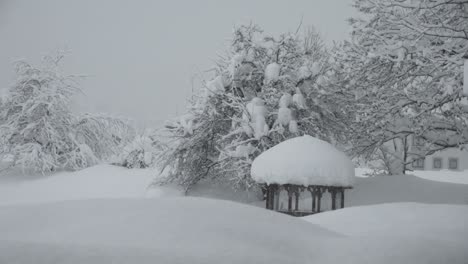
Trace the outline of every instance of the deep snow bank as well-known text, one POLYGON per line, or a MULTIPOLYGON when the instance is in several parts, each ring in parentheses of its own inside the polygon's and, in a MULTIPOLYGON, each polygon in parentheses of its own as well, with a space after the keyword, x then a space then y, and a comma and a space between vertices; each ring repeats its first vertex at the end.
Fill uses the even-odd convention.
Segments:
POLYGON ((417 264, 440 263, 464 264, 468 258, 468 252, 465 240, 468 230, 459 223, 468 216, 466 206, 425 205, 420 208, 418 204, 400 206, 396 204, 392 209, 383 205, 348 209, 311 216, 317 224, 309 223, 301 219, 246 205, 225 201, 200 198, 167 198, 163 199, 125 199, 70 201, 37 205, 7 206, 0 207, 0 263, 18 264, 81 263, 91 264, 120 263, 137 263, 186 264, 253 263, 257 264, 294 263, 370 263, 374 264, 407 263, 417 264), (328 230, 322 226, 327 226, 348 235, 348 237, 328 230), (426 214, 436 219, 420 223, 426 214), (366 230, 368 225, 371 231, 361 235, 358 230, 366 230), (394 215, 399 215, 400 221, 395 221, 394 215), (374 218, 380 222, 373 222, 366 218, 374 218), (373 213, 384 213, 381 217, 373 213), (435 234, 426 236, 429 231, 435 234), (409 219, 401 220, 404 215, 409 219), (461 220, 451 221, 455 217, 461 220))
POLYGON ((305 263, 318 253, 311 249, 311 245, 324 238, 336 238, 340 236, 332 232, 298 219, 259 208, 227 201, 198 198, 168 198, 166 199, 124 199, 73 201, 37 205, 9 206, 0 207, 0 263, 28 263, 33 259, 35 264, 48 263, 75 263, 82 260, 86 264, 103 263, 138 263, 234 263, 305 263))
POLYGON ((464 242, 468 236, 468 205, 462 205, 431 204, 413 203, 391 203, 389 204, 384 204, 346 208, 305 217, 303 219, 339 233, 351 236, 403 236, 442 240, 464 242))
MULTIPOLYGON (((359 259, 364 263, 465 263, 468 258, 466 239, 468 235, 468 206, 454 205, 408 203, 393 203, 368 206, 352 207, 305 217, 303 219, 312 223, 348 236, 349 241, 356 241, 356 244, 349 244, 342 249, 344 254, 348 254, 349 258, 344 262, 349 263, 359 263, 359 259), (360 257, 355 256, 362 253, 360 257)), ((341 248, 338 243, 337 248, 341 248)))

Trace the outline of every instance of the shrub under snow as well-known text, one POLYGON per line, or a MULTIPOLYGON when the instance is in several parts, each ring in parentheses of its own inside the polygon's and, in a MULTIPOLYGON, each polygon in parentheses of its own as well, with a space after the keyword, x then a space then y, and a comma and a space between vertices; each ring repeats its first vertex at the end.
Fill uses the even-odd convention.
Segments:
POLYGON ((160 147, 159 143, 155 141, 152 137, 144 135, 137 135, 134 140, 129 143, 123 150, 123 152, 120 156, 119 160, 119 164, 127 168, 146 168, 151 167, 154 163, 157 157, 158 152, 160 151, 160 147))

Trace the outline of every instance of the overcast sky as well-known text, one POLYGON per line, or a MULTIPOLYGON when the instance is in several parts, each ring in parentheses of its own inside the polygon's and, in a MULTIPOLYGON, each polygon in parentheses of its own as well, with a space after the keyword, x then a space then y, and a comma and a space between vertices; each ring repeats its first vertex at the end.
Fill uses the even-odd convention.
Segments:
POLYGON ((82 74, 89 76, 81 83, 86 96, 80 97, 77 104, 78 110, 105 112, 125 116, 135 120, 141 126, 152 126, 160 124, 164 120, 184 111, 185 103, 191 92, 192 77, 210 68, 217 53, 225 50, 234 26, 252 22, 258 24, 268 33, 277 34, 297 29, 302 17, 304 27, 313 25, 321 32, 328 43, 346 38, 348 26, 345 20, 354 14, 350 0, 305 0, 295 1, 275 0, 191 1, 167 1, 65 0, 14 0, 0 0, 0 88, 7 88, 14 80, 12 63, 20 58, 37 64, 42 57, 59 49, 65 49, 71 52, 64 62, 65 73, 82 74))

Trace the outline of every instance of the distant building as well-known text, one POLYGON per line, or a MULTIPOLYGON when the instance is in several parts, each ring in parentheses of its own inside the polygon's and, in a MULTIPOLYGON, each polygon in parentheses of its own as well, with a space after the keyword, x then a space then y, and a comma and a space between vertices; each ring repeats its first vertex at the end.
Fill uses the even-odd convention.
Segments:
MULTIPOLYGON (((415 160, 411 165, 413 170, 453 170, 457 171, 468 170, 468 150, 463 150, 456 148, 449 148, 420 159, 415 160)), ((410 152, 413 153, 418 153, 418 148, 424 145, 424 141, 421 139, 416 137, 412 142, 410 152)))

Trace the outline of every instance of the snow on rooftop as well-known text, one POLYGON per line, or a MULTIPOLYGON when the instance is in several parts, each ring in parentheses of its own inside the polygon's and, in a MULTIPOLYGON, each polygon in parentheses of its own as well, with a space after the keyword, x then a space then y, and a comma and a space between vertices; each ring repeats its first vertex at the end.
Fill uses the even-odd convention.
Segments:
POLYGON ((306 186, 313 185, 338 186, 352 186, 354 178, 354 166, 351 160, 342 152, 338 150, 329 143, 313 137, 306 135, 287 140, 271 148, 260 155, 254 161, 251 168, 251 175, 254 180, 261 183, 274 184, 294 184, 306 186))

